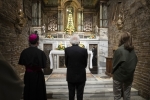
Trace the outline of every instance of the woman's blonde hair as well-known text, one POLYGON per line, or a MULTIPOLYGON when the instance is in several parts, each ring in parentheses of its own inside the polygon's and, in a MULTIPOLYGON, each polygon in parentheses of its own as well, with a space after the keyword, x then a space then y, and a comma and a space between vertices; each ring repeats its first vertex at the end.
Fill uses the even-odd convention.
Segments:
POLYGON ((120 37, 119 43, 119 47, 120 46, 124 44, 124 48, 129 51, 131 51, 135 48, 134 47, 132 43, 132 37, 130 33, 128 32, 123 32, 120 37))

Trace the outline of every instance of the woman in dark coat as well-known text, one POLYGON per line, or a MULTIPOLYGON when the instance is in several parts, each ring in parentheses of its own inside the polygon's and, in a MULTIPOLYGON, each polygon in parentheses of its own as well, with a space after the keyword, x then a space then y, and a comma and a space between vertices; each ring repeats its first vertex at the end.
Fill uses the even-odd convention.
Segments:
POLYGON ((44 74, 43 73, 42 68, 46 67, 46 61, 47 59, 45 53, 41 50, 37 48, 39 40, 39 36, 38 35, 33 33, 33 34, 30 35, 29 38, 30 47, 27 48, 23 50, 20 56, 19 63, 20 65, 24 65, 26 69, 25 71, 24 80, 25 87, 24 88, 24 100, 47 100, 46 94, 46 90, 44 74))
POLYGON ((123 94, 123 100, 130 100, 130 93, 132 85, 134 74, 135 69, 137 64, 137 57, 132 44, 132 38, 130 33, 126 32, 125 32, 123 33, 122 33, 120 38, 119 45, 118 49, 114 52, 113 61, 113 72, 112 70, 113 78, 113 86, 114 96, 114 100, 120 100, 120 99, 122 95, 123 94), (123 93, 122 92, 123 90, 123 93))

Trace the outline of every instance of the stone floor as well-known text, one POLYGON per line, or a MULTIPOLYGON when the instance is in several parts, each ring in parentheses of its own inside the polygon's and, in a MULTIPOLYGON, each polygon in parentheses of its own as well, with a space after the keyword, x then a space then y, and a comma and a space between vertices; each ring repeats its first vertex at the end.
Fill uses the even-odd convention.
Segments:
MULTIPOLYGON (((102 97, 98 98, 83 98, 83 100, 114 100, 114 98, 112 97, 102 97)), ((130 100, 145 100, 145 99, 139 96, 132 96, 130 100)), ((70 100, 68 99, 46 99, 49 100, 70 100)), ((123 98, 119 99, 122 100, 123 100, 123 98)), ((75 100, 77 100, 76 98, 75 100)))
MULTIPOLYGON (((100 98, 85 98, 87 99, 83 98, 83 100, 114 100, 114 98, 112 97, 102 97, 100 98)), ((145 99, 139 96, 132 96, 130 100, 145 100, 145 99)), ((70 100, 68 99, 46 99, 49 100, 70 100)), ((121 100, 123 100, 122 97, 121 100)), ((23 100, 22 98, 21 100, 23 100)), ((76 98, 75 100, 77 100, 76 98)))
MULTIPOLYGON (((104 74, 92 74, 93 76, 96 80, 97 81, 93 81, 87 80, 84 93, 84 99, 82 100, 114 100, 113 96, 112 81, 112 77, 107 76, 103 73, 104 74)), ((54 80, 50 80, 50 76, 47 76, 46 79, 47 89, 47 93, 51 95, 52 97, 47 100, 68 100, 68 92, 67 83, 64 76, 61 77, 63 78, 58 81, 54 80)), ((135 89, 133 88, 132 87, 131 100, 146 100, 138 95, 138 90, 135 89)), ((121 100, 123 100, 122 98, 121 100)))
MULTIPOLYGON (((86 75, 87 77, 87 81, 94 81, 96 79, 98 81, 104 80, 106 81, 109 80, 107 81, 112 80, 112 77, 110 77, 106 75, 104 74, 106 73, 98 74, 91 74, 88 70, 86 75), (92 79, 93 78, 95 79, 92 79)), ((63 80, 61 79, 66 79, 65 75, 66 77, 66 73, 60 71, 62 70, 59 70, 59 71, 55 71, 53 74, 49 75, 45 75, 45 80, 48 81, 48 79, 60 79, 63 80)), ((56 80, 51 80, 54 81, 56 80)), ((65 81, 66 80, 64 80, 64 81, 65 81)))
MULTIPOLYGON (((88 80, 86 83, 85 90, 84 99, 82 100, 114 100, 113 96, 112 83, 112 77, 107 76, 104 74, 92 74, 93 76, 96 80, 96 81, 91 80, 93 81, 88 80)), ((55 73, 53 77, 50 75, 45 75, 46 84, 47 88, 47 95, 48 99, 46 100, 69 100, 68 97, 68 93, 67 82, 66 82, 64 73, 63 72, 63 76, 61 71, 60 73, 62 74, 56 74, 55 73), (58 77, 58 76, 62 75, 61 78, 60 80, 58 77), (53 79, 54 77, 57 78, 59 79, 57 80, 53 79)), ((132 92, 131 99, 129 100, 145 100, 145 99, 138 95, 138 91, 136 89, 132 88, 132 92)), ((89 77, 90 78, 91 78, 90 74, 89 77)), ((122 98, 121 100, 123 100, 122 98)))

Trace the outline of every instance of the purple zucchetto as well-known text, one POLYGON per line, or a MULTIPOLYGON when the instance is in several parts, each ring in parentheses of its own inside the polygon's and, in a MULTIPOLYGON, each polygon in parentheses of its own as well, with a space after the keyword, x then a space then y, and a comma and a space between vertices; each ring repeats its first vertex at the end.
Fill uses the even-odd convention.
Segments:
POLYGON ((29 35, 29 42, 32 44, 36 44, 39 39, 39 38, 38 34, 33 33, 29 35))

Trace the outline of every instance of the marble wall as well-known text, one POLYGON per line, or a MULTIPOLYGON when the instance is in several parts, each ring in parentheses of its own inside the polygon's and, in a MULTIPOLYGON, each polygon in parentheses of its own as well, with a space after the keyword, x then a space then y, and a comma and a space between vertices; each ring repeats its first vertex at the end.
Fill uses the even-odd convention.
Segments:
POLYGON ((108 41, 100 41, 99 46, 98 44, 99 48, 99 73, 104 73, 106 70, 106 57, 108 57, 108 41))

